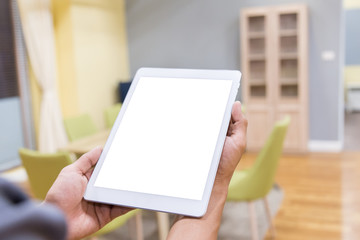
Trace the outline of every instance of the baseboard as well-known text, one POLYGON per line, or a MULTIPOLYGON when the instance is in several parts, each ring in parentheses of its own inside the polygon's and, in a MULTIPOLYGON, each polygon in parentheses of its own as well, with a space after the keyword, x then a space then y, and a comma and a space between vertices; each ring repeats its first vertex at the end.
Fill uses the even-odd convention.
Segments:
POLYGON ((343 145, 341 141, 329 141, 315 140, 311 140, 310 142, 309 140, 308 147, 309 151, 314 152, 341 152, 343 148, 343 145))

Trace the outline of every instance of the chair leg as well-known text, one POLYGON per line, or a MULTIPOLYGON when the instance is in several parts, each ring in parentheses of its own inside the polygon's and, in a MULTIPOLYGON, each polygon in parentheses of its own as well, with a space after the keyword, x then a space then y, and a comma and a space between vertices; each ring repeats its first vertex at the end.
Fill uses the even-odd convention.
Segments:
POLYGON ((158 229, 159 235, 159 240, 166 240, 169 230, 169 218, 167 213, 159 212, 157 212, 158 229))
POLYGON ((138 213, 136 213, 134 217, 128 220, 130 221, 127 222, 128 228, 129 230, 130 238, 134 240, 143 240, 144 238, 143 233, 142 214, 140 210, 138 213))
POLYGON ((255 209, 255 205, 253 201, 252 202, 248 202, 249 211, 250 219, 252 234, 252 239, 255 240, 259 240, 259 236, 258 231, 257 222, 255 209))
POLYGON ((135 216, 136 220, 136 239, 138 240, 142 240, 144 239, 143 230, 142 213, 140 210, 135 216))
POLYGON ((271 213, 267 199, 266 195, 263 199, 264 204, 266 212, 267 217, 269 224, 271 235, 272 239, 275 239, 276 235, 275 226, 273 225, 271 213))

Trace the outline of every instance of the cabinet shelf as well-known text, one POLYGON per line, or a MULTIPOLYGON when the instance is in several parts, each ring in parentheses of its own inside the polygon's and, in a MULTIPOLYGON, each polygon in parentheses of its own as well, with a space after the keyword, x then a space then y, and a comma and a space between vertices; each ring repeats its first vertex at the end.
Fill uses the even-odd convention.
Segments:
POLYGON ((290 85, 288 86, 294 85, 298 85, 298 79, 296 78, 281 78, 280 80, 280 84, 283 85, 290 85))
POLYGON ((259 79, 251 79, 249 80, 249 84, 252 86, 265 86, 266 84, 266 83, 265 79, 257 78, 259 79))
POLYGON ((294 60, 298 59, 298 53, 296 52, 285 52, 287 53, 282 53, 280 54, 280 58, 284 60, 294 60))
POLYGON ((297 53, 298 45, 298 41, 297 36, 281 36, 279 40, 280 42, 280 52, 283 54, 295 54, 297 53))
POLYGON ((298 63, 297 59, 282 59, 280 62, 280 66, 279 77, 282 79, 290 79, 297 78, 298 76, 298 63))
POLYGON ((265 61, 263 60, 254 60, 249 62, 249 68, 250 72, 249 73, 249 77, 251 81, 256 79, 260 79, 264 80, 265 78, 265 61))
POLYGON ((265 38, 265 32, 261 31, 257 31, 259 32, 249 32, 249 36, 248 34, 249 39, 254 39, 265 38))
POLYGON ((249 51, 251 55, 256 54, 264 54, 265 52, 265 39, 263 38, 252 38, 254 39, 249 39, 249 51))
POLYGON ((265 60, 266 56, 265 58, 265 54, 252 54, 249 56, 249 60, 252 61, 256 61, 265 60))
POLYGON ((298 96, 298 86, 296 85, 282 85, 281 88, 281 97, 284 98, 297 98, 298 96))
POLYGON ((263 86, 250 86, 250 96, 253 98, 265 98, 266 96, 266 86, 262 85, 263 86))
POLYGON ((297 36, 297 30, 295 29, 283 29, 285 30, 280 30, 279 34, 281 38, 282 37, 288 37, 297 36))
POLYGON ((263 32, 265 28, 265 17, 263 16, 251 16, 253 17, 249 17, 248 26, 249 32, 263 32))
POLYGON ((297 17, 297 13, 288 13, 284 14, 280 14, 280 30, 297 30, 297 21, 298 21, 297 17))

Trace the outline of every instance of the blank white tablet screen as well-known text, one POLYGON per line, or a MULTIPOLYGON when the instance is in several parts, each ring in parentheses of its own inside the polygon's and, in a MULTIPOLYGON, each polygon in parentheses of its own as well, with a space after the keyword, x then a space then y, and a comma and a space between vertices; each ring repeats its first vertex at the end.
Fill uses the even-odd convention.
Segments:
POLYGON ((134 92, 107 154, 94 185, 99 187, 161 195, 197 200, 201 200, 204 192, 205 186, 229 96, 232 84, 231 80, 194 79, 174 78, 159 78, 141 77, 138 82, 134 92))

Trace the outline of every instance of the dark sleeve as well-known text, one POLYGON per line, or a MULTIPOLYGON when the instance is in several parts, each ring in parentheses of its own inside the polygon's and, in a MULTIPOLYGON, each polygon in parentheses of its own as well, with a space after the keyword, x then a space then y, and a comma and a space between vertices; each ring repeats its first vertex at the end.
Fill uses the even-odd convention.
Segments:
POLYGON ((62 212, 53 206, 32 201, 19 189, 15 186, 0 178, 0 239, 15 240, 43 240, 47 239, 56 240, 62 240, 66 238, 66 222, 62 212))

